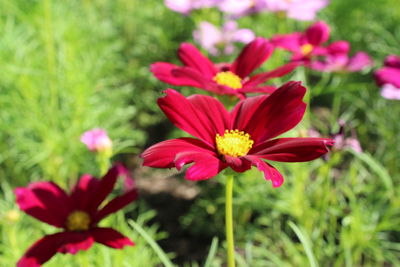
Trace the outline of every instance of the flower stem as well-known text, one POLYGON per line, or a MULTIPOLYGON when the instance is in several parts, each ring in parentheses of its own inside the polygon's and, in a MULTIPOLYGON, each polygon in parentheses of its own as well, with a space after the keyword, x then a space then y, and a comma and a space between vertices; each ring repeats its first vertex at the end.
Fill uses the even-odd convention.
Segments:
POLYGON ((233 223, 232 198, 233 188, 233 182, 234 176, 232 175, 227 175, 226 186, 226 190, 225 217, 226 221, 225 223, 226 229, 227 251, 227 266, 230 267, 234 267, 235 265, 234 252, 234 244, 233 223))

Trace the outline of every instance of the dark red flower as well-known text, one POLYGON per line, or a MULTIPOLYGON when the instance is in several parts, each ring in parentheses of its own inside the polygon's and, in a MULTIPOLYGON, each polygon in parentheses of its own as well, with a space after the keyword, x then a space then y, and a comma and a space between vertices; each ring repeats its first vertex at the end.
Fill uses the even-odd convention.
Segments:
POLYGON ((98 222, 107 216, 121 209, 137 198, 137 189, 133 189, 115 198, 100 208, 100 205, 111 192, 115 184, 119 174, 119 166, 115 166, 109 170, 107 174, 100 180, 89 175, 83 175, 73 189, 71 194, 69 195, 55 183, 51 182, 36 182, 31 184, 27 187, 20 187, 15 189, 16 200, 21 210, 33 217, 41 221, 59 228, 64 229, 60 232, 45 236, 32 245, 18 262, 16 266, 25 267, 29 267, 40 266, 47 261, 58 252, 75 254, 80 250, 87 250, 96 242, 112 248, 120 249, 127 245, 131 246, 135 245, 132 241, 115 230, 111 228, 97 227, 98 222))
POLYGON ((250 77, 249 75, 269 58, 274 49, 273 45, 265 39, 260 37, 247 44, 240 54, 232 64, 214 64, 199 51, 196 47, 188 43, 182 43, 178 51, 178 56, 185 66, 179 66, 165 62, 157 62, 151 65, 150 71, 160 80, 166 83, 177 86, 188 86, 195 87, 221 95, 234 95, 240 98, 245 98, 246 93, 265 93, 269 94, 277 89, 273 86, 263 86, 261 85, 270 79, 282 76, 290 72, 299 65, 296 63, 290 63, 268 72, 258 74, 250 77))
POLYGON ((291 129, 300 122, 304 114, 306 105, 302 100, 306 90, 299 82, 288 82, 269 96, 264 95, 245 99, 239 102, 230 112, 226 110, 222 103, 213 97, 201 95, 194 95, 186 98, 173 89, 166 90, 166 96, 158 100, 158 104, 167 117, 179 128, 196 137, 192 138, 186 137, 164 141, 154 145, 143 152, 141 156, 144 160, 143 165, 152 167, 165 168, 176 167, 179 171, 185 164, 194 163, 186 172, 186 179, 193 180, 209 179, 228 167, 238 172, 243 172, 250 169, 252 165, 263 171, 267 180, 272 180, 273 186, 278 187, 283 183, 283 177, 278 171, 264 160, 288 162, 300 162, 313 160, 328 152, 327 146, 333 145, 333 140, 322 138, 284 138, 272 139, 291 129))

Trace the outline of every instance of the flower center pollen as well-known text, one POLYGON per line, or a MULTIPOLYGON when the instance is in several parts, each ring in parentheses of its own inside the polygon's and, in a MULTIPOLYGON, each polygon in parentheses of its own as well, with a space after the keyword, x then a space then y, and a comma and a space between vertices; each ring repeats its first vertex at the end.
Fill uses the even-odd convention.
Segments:
POLYGON ((305 44, 301 46, 300 49, 302 54, 305 55, 309 55, 312 51, 314 47, 312 46, 314 45, 309 44, 305 44))
POLYGON ((235 90, 238 89, 242 88, 241 78, 232 72, 230 71, 224 71, 216 74, 213 79, 216 83, 220 85, 224 85, 230 87, 235 90))
POLYGON ((225 130, 224 136, 216 135, 216 144, 218 152, 223 155, 227 155, 233 157, 240 157, 246 155, 252 147, 254 143, 249 134, 242 131, 237 130, 225 130))
POLYGON ((66 228, 70 231, 82 231, 87 230, 89 229, 90 221, 90 216, 85 212, 78 210, 76 210, 69 214, 67 218, 66 224, 66 228))

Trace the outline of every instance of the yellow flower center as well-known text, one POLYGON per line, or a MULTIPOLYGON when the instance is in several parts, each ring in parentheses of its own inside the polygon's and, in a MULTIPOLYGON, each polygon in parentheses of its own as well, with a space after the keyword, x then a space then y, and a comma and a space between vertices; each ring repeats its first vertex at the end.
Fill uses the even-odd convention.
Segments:
POLYGON ((232 72, 230 71, 224 71, 216 74, 213 79, 217 84, 224 85, 236 90, 242 88, 241 78, 232 72))
POLYGON ((300 49, 302 54, 304 55, 308 55, 312 52, 313 48, 313 45, 309 44, 306 44, 302 45, 300 49))
POLYGON ((70 231, 82 231, 87 230, 89 229, 90 221, 90 217, 87 213, 82 211, 78 210, 74 211, 70 214, 69 215, 66 222, 66 228, 70 231))
POLYGON ((237 130, 225 130, 224 136, 216 135, 216 144, 218 152, 223 155, 227 155, 233 157, 240 157, 246 155, 252 147, 254 143, 249 134, 242 131, 237 130))

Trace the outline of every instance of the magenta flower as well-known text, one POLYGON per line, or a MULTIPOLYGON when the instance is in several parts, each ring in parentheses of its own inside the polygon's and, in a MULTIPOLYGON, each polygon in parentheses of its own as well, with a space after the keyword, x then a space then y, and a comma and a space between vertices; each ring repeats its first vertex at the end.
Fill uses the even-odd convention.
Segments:
POLYGON ((248 76, 269 58, 274 49, 273 45, 263 38, 258 37, 243 48, 240 54, 232 64, 213 64, 209 59, 202 55, 196 47, 188 43, 182 43, 178 51, 178 55, 184 66, 179 66, 165 62, 157 62, 151 65, 150 69, 157 78, 166 83, 177 86, 187 86, 196 87, 211 92, 222 95, 234 95, 243 99, 247 93, 271 93, 277 89, 273 86, 260 85, 272 78, 280 77, 290 72, 299 65, 296 63, 289 63, 274 70, 252 76, 248 76))
POLYGON ((307 21, 314 20, 317 12, 321 9, 325 7, 329 4, 329 0, 263 0, 265 4, 265 9, 275 13, 280 12, 284 12, 287 17, 302 21, 307 21))
POLYGON ((225 23, 221 30, 214 25, 208 22, 203 21, 199 24, 199 28, 194 31, 193 35, 196 42, 199 43, 202 48, 206 50, 213 55, 219 55, 222 48, 223 53, 227 55, 233 53, 235 48, 233 43, 238 42, 246 44, 250 42, 255 39, 254 33, 249 29, 237 29, 237 23, 233 21, 229 21, 225 23))
POLYGON ((94 128, 94 129, 84 132, 80 139, 82 143, 84 143, 90 151, 92 151, 96 152, 110 150, 112 147, 112 142, 110 138, 108 136, 106 131, 102 129, 98 128, 94 128))
POLYGON ((378 86, 382 86, 381 90, 381 94, 384 98, 389 99, 400 100, 400 57, 395 55, 389 55, 384 62, 384 67, 377 70, 374 74, 376 82, 378 86))
POLYGON ((272 38, 272 43, 278 47, 282 48, 289 51, 293 53, 292 57, 292 61, 301 61, 305 63, 309 63, 313 57, 322 56, 326 55, 327 52, 325 47, 321 46, 329 39, 330 33, 330 28, 325 22, 320 21, 315 23, 306 30, 305 33, 296 32, 291 34, 277 35, 272 38))
POLYGON ((350 47, 349 43, 345 41, 338 41, 329 45, 326 49, 326 54, 318 59, 311 62, 309 66, 312 69, 325 72, 355 72, 360 71, 365 68, 371 66, 373 63, 371 58, 364 52, 357 52, 353 57, 349 57, 349 53, 350 47))
POLYGON ((227 167, 231 167, 235 172, 243 172, 255 166, 264 173, 265 179, 272 181, 273 186, 278 187, 283 183, 283 177, 276 169, 264 160, 287 162, 300 162, 313 160, 328 152, 328 146, 333 145, 333 140, 322 138, 274 138, 291 129, 299 123, 304 114, 306 105, 302 100, 306 90, 299 82, 288 82, 269 96, 264 95, 248 98, 239 102, 230 112, 226 110, 222 103, 213 97, 202 95, 194 95, 186 98, 173 89, 166 90, 166 96, 158 100, 158 104, 167 117, 179 128, 197 138, 186 137, 164 141, 154 145, 144 151, 141 156, 144 160, 143 165, 152 167, 163 168, 176 167, 179 171, 184 165, 192 163, 194 164, 186 170, 186 180, 202 180, 212 178, 227 167))
POLYGON ((101 227, 97 226, 100 220, 121 209, 136 199, 137 193, 135 189, 130 190, 122 195, 115 198, 105 205, 100 205, 111 192, 115 184, 119 174, 118 167, 112 167, 102 179, 97 179, 88 175, 83 175, 73 189, 70 195, 53 182, 38 182, 32 183, 27 187, 20 187, 15 189, 16 201, 22 211, 35 218, 43 222, 62 229, 62 231, 57 233, 45 236, 33 244, 22 257, 16 265, 20 267, 31 267, 40 266, 46 262, 58 252, 75 254, 80 250, 87 250, 96 242, 115 249, 121 249, 125 246, 134 246, 133 242, 112 228, 101 227))

